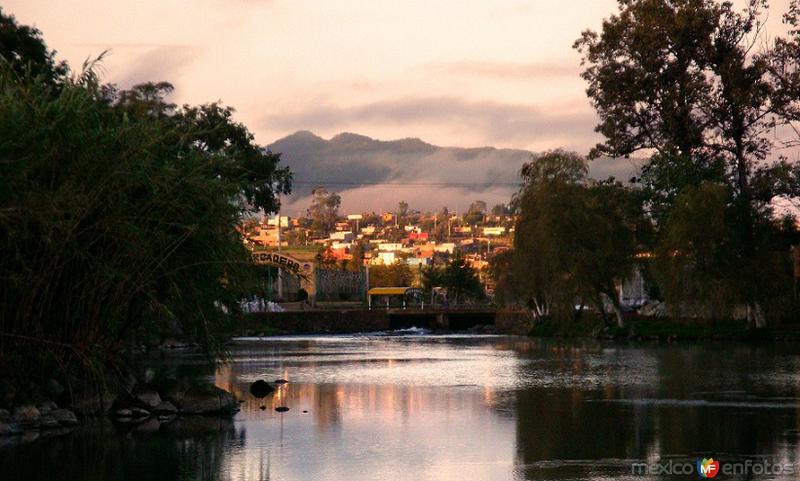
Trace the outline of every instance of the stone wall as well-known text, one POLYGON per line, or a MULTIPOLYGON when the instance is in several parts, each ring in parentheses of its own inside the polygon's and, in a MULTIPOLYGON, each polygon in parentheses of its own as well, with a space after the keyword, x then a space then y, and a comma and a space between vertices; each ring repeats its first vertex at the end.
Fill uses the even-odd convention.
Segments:
POLYGON ((323 301, 354 300, 363 300, 365 297, 365 286, 366 278, 364 272, 356 272, 340 270, 318 268, 315 273, 316 279, 316 301, 323 301))
POLYGON ((335 311, 295 311, 247 314, 242 317, 237 330, 238 334, 251 336, 266 334, 312 334, 370 332, 388 330, 390 325, 389 317, 385 311, 347 310, 337 310, 335 311))

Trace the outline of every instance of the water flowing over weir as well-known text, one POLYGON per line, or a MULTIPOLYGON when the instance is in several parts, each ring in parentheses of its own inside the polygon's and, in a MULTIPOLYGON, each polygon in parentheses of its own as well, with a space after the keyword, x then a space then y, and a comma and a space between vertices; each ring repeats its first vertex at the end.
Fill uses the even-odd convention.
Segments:
POLYGON ((511 333, 511 328, 502 323, 497 323, 498 315, 494 308, 459 308, 445 309, 441 308, 409 309, 392 308, 388 309, 374 308, 370 310, 335 310, 274 312, 249 314, 240 322, 239 333, 243 335, 253 335, 271 328, 280 332, 300 334, 370 332, 403 329, 413 327, 423 327, 438 331, 464 331, 477 326, 496 326, 502 332, 511 333))

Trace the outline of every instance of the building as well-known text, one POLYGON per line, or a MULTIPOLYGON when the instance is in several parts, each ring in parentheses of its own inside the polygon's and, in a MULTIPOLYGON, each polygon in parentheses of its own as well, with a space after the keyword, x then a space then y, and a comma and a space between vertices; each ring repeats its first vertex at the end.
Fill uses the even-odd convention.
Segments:
POLYGON ((353 241, 354 237, 353 232, 349 231, 338 231, 330 234, 329 239, 335 241, 339 241, 349 243, 353 241))
POLYGON ((506 232, 506 228, 504 227, 483 227, 483 235, 488 237, 489 236, 501 236, 505 234, 506 232))
POLYGON ((390 265, 395 263, 397 259, 395 252, 380 252, 372 258, 372 263, 377 264, 390 265))

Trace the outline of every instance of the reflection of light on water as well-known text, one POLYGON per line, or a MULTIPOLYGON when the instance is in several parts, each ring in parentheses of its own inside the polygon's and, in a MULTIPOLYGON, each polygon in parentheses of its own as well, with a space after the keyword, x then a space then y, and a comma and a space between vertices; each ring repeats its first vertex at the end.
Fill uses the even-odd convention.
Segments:
MULTIPOLYGON (((494 389, 488 386, 443 388, 424 386, 397 386, 389 384, 315 384, 294 382, 276 386, 272 406, 285 405, 292 409, 283 415, 270 410, 261 412, 247 391, 242 411, 235 420, 245 429, 248 439, 242 447, 232 450, 226 460, 228 480, 291 479, 396 479, 399 472, 421 474, 414 479, 460 479, 466 467, 480 479, 511 479, 514 456, 514 420, 499 416, 486 406, 494 405, 494 389), (257 478, 264 470, 264 459, 268 460, 270 478, 257 478)), ((247 371, 247 366, 236 367, 247 371)))
POLYGON ((236 377, 236 373, 231 363, 221 363, 216 367, 214 378, 214 385, 219 388, 235 394, 237 398, 241 398, 241 392, 240 392, 236 377))

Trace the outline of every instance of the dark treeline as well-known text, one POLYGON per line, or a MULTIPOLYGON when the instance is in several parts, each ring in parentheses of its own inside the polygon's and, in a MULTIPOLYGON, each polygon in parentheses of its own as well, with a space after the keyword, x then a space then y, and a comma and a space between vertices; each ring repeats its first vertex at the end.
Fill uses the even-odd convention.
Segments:
POLYGON ((586 160, 577 155, 556 150, 533 160, 521 170, 524 186, 514 199, 519 215, 514 250, 497 258, 494 267, 501 302, 527 304, 539 318, 576 319, 587 305, 603 312, 602 304, 611 305, 621 326, 624 322, 616 286, 637 269, 647 278, 651 296, 665 301, 671 316, 710 319, 747 318, 755 328, 798 318, 800 311, 794 290, 791 247, 799 242, 797 219, 774 211, 774 198, 794 199, 800 196, 800 163, 782 157, 800 142, 794 123, 800 118, 800 4, 793 2, 783 18, 789 34, 770 39, 762 27, 769 8, 764 0, 752 0, 739 12, 730 3, 711 0, 619 0, 619 11, 605 20, 599 32, 585 31, 574 44, 582 55, 587 94, 601 121, 595 130, 606 138, 589 153, 588 160, 602 155, 645 158, 640 176, 624 183, 611 179, 599 182, 586 179, 586 160))
POLYGON ((165 100, 173 88, 169 83, 147 83, 125 91, 99 82, 94 61, 86 64, 80 72, 73 72, 65 63, 57 63, 36 29, 18 25, 14 19, 0 11, 0 268, 0 378, 15 384, 20 380, 35 383, 52 376, 63 381, 92 378, 120 370, 125 353, 157 332, 178 333, 199 343, 210 354, 221 353, 220 336, 251 278, 247 253, 235 228, 247 211, 276 211, 278 194, 289 192, 291 177, 278 156, 262 149, 244 126, 232 120, 232 109, 218 103, 179 107, 165 100))

